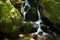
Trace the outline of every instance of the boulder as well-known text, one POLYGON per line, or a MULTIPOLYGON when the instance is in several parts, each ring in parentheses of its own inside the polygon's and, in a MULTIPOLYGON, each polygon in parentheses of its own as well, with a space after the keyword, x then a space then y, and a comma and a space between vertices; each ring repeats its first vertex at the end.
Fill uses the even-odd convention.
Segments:
POLYGON ((26 16, 26 20, 31 21, 36 21, 40 18, 38 18, 38 14, 36 8, 35 9, 32 5, 28 11, 27 10, 26 16))
POLYGON ((54 31, 54 27, 58 32, 59 35, 60 33, 59 29, 60 31, 60 25, 59 27, 60 23, 60 1, 58 0, 59 1, 55 0, 43 0, 39 1, 42 2, 40 4, 41 8, 40 6, 41 17, 43 21, 44 21, 47 26, 48 23, 48 27, 49 25, 52 29, 52 26, 54 31))
POLYGON ((8 4, 1 1, 0 2, 0 31, 13 38, 14 37, 15 37, 19 34, 19 30, 21 26, 22 22, 21 20, 22 20, 21 14, 19 13, 17 9, 15 9, 13 5, 9 4, 8 6, 8 4))

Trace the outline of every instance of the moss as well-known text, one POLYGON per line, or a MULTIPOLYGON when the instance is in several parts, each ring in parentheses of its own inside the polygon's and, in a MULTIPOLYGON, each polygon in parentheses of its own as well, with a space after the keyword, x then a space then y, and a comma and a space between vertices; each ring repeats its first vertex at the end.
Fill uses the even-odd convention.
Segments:
POLYGON ((5 2, 7 0, 0 0, 0 1, 5 2))
POLYGON ((24 22, 23 21, 22 26, 20 30, 20 33, 26 34, 30 33, 28 34, 35 32, 36 32, 37 28, 34 28, 32 24, 28 22, 24 22))
MULTIPOLYGON (((59 1, 55 0, 41 0, 41 4, 43 5, 42 8, 43 6, 43 11, 41 11, 42 16, 47 18, 48 20, 52 22, 56 30, 57 29, 60 33, 59 29, 60 31, 60 25, 59 27, 60 23, 60 1, 58 0, 59 1)), ((41 10, 42 10, 42 9, 41 8, 41 10)))
POLYGON ((19 0, 10 0, 13 5, 15 5, 15 3, 19 2, 17 1, 19 0))
POLYGON ((0 1, 0 31, 8 35, 8 36, 10 36, 10 37, 16 37, 19 34, 19 29, 20 29, 22 23, 21 20, 22 20, 22 18, 20 14, 17 9, 14 8, 11 4, 8 6, 8 4, 4 3, 4 2, 0 1), (10 6, 10 7, 9 7, 10 6))

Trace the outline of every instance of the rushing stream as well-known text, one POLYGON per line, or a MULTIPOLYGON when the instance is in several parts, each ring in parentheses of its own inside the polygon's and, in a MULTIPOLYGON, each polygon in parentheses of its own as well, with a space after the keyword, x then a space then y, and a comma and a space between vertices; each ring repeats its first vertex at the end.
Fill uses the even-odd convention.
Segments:
MULTIPOLYGON (((34 23, 38 25, 37 33, 36 31, 34 34, 38 35, 39 32, 43 32, 44 33, 41 35, 46 35, 48 34, 44 32, 43 31, 41 28, 41 23, 42 21, 40 17, 40 13, 37 6, 36 5, 37 9, 36 12, 37 10, 39 20, 35 21, 34 23)), ((25 16, 27 12, 26 10, 25 12, 25 9, 28 5, 28 9, 30 9, 30 5, 28 1, 28 0, 23 1, 25 2, 24 10, 23 17, 25 20, 25 16)))

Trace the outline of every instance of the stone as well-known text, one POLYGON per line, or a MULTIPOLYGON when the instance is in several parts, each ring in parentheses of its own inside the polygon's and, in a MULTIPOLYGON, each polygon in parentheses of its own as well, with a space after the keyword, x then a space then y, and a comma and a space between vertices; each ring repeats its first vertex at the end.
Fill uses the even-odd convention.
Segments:
POLYGON ((60 30, 59 32, 60 28, 60 25, 59 27, 60 23, 60 1, 58 0, 59 1, 55 0, 42 0, 40 1, 41 3, 40 4, 41 8, 40 6, 41 17, 43 21, 44 22, 49 26, 52 28, 52 26, 54 31, 54 28, 57 33, 58 34, 60 34, 60 30))
POLYGON ((18 11, 18 10, 14 8, 12 4, 9 4, 9 5, 1 1, 0 2, 0 31, 4 33, 6 34, 4 35, 7 35, 12 38, 14 38, 19 34, 19 30, 21 26, 22 20, 21 22, 22 18, 21 15, 18 11))

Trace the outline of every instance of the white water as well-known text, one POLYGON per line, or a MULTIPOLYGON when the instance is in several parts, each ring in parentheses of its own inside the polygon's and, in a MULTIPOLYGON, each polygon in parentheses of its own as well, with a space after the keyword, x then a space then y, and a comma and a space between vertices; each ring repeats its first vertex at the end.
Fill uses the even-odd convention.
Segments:
MULTIPOLYGON (((28 1, 29 0, 25 0, 24 3, 25 3, 24 10, 27 5, 30 9, 30 5, 28 1)), ((24 21, 25 20, 25 16, 27 11, 24 11, 23 16, 24 21)))
POLYGON ((41 35, 46 35, 48 34, 44 32, 43 31, 41 28, 41 23, 42 21, 40 17, 40 13, 38 9, 37 10, 39 20, 34 23, 38 24, 39 27, 38 28, 37 32, 34 33, 38 35, 39 32, 43 32, 44 33, 41 35))
MULTIPOLYGON (((37 11, 39 20, 32 23, 34 23, 38 25, 38 28, 37 32, 33 33, 37 35, 38 35, 39 32, 43 32, 44 33, 41 35, 46 35, 48 34, 44 32, 43 31, 41 28, 41 23, 42 21, 40 17, 40 13, 38 9, 35 11, 37 11)), ((24 10, 27 5, 30 9, 30 3, 29 5, 28 0, 25 0, 25 3, 24 10)), ((27 11, 24 11, 23 16, 25 20, 25 14, 26 16, 27 11)))

